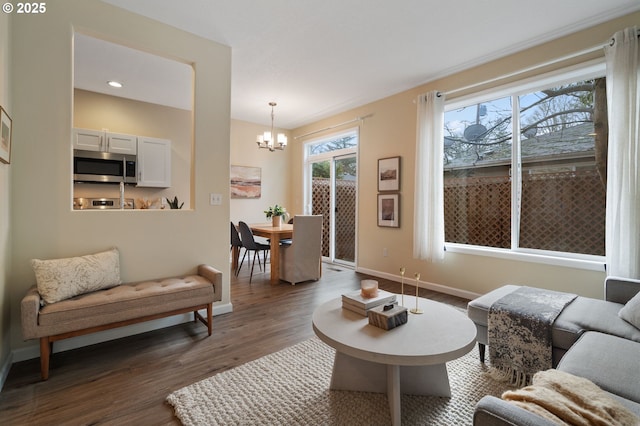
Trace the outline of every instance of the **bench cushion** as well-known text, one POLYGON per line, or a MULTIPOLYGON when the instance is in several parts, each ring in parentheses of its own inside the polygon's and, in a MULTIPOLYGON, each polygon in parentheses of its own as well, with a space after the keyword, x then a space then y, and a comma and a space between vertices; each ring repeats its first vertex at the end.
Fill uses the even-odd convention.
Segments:
POLYGON ((171 311, 211 303, 216 300, 213 284, 206 278, 199 275, 189 275, 189 276, 147 281, 122 285, 108 289, 85 294, 53 304, 47 305, 41 308, 38 315, 38 326, 33 330, 31 335, 24 334, 26 339, 59 334, 171 311))

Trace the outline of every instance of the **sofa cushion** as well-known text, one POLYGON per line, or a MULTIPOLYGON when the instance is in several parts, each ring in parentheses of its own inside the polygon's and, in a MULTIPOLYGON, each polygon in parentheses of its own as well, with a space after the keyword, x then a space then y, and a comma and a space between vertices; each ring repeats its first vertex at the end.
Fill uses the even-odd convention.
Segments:
POLYGON ((578 304, 573 303, 567 307, 561 315, 565 321, 571 321, 585 331, 596 331, 620 337, 638 342, 640 342, 640 329, 633 326, 621 318, 618 314, 623 305, 621 304, 597 299, 585 298, 581 298, 578 304))
POLYGON ((623 319, 637 328, 640 329, 640 292, 626 303, 624 307, 619 311, 619 316, 623 319))
POLYGON ((558 369, 575 375, 587 378, 603 389, 640 404, 640 348, 640 343, 599 332, 585 332, 567 352, 558 365, 558 369))
POLYGON ((49 304, 61 301, 81 294, 115 286, 121 283, 119 261, 119 251, 114 248, 107 251, 78 257, 46 260, 32 259, 31 263, 35 273, 38 291, 45 302, 49 304))

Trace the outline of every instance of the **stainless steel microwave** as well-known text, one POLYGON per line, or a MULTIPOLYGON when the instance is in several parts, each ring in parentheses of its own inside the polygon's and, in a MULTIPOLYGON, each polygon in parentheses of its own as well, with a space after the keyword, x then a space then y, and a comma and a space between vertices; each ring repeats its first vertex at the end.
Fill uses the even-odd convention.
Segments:
POLYGON ((73 160, 74 176, 74 182, 109 183, 114 183, 118 184, 123 181, 126 184, 133 184, 137 183, 137 174, 136 155, 80 150, 74 150, 73 160))

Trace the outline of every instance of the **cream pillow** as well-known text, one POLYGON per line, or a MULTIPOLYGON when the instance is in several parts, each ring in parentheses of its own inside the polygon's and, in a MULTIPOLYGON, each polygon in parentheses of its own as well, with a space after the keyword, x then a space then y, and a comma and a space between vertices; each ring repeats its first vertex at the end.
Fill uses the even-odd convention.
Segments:
POLYGON ((78 257, 48 260, 32 259, 31 263, 35 273, 38 291, 46 303, 53 303, 85 293, 101 289, 115 286, 121 283, 119 263, 119 250, 114 248, 110 250, 94 254, 78 257))
POLYGON ((628 301, 625 305, 619 312, 619 317, 628 322, 634 326, 640 329, 640 292, 638 292, 633 298, 628 301))

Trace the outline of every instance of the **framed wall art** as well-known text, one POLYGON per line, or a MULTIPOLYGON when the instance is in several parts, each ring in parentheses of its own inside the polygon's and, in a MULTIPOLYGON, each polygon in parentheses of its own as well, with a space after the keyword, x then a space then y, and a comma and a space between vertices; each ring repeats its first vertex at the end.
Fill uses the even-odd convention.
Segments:
POLYGON ((10 161, 11 148, 12 130, 12 120, 4 109, 0 105, 0 161, 9 165, 10 161))
POLYGON ((393 194, 378 194, 378 206, 377 210, 378 220, 378 226, 385 227, 392 227, 399 228, 400 224, 399 220, 400 218, 400 193, 395 193, 393 194))
POLYGON ((378 160, 378 192, 389 191, 400 191, 400 156, 396 157, 384 158, 378 160))
POLYGON ((231 165, 230 170, 230 178, 231 198, 261 198, 261 167, 253 167, 237 166, 231 165))

